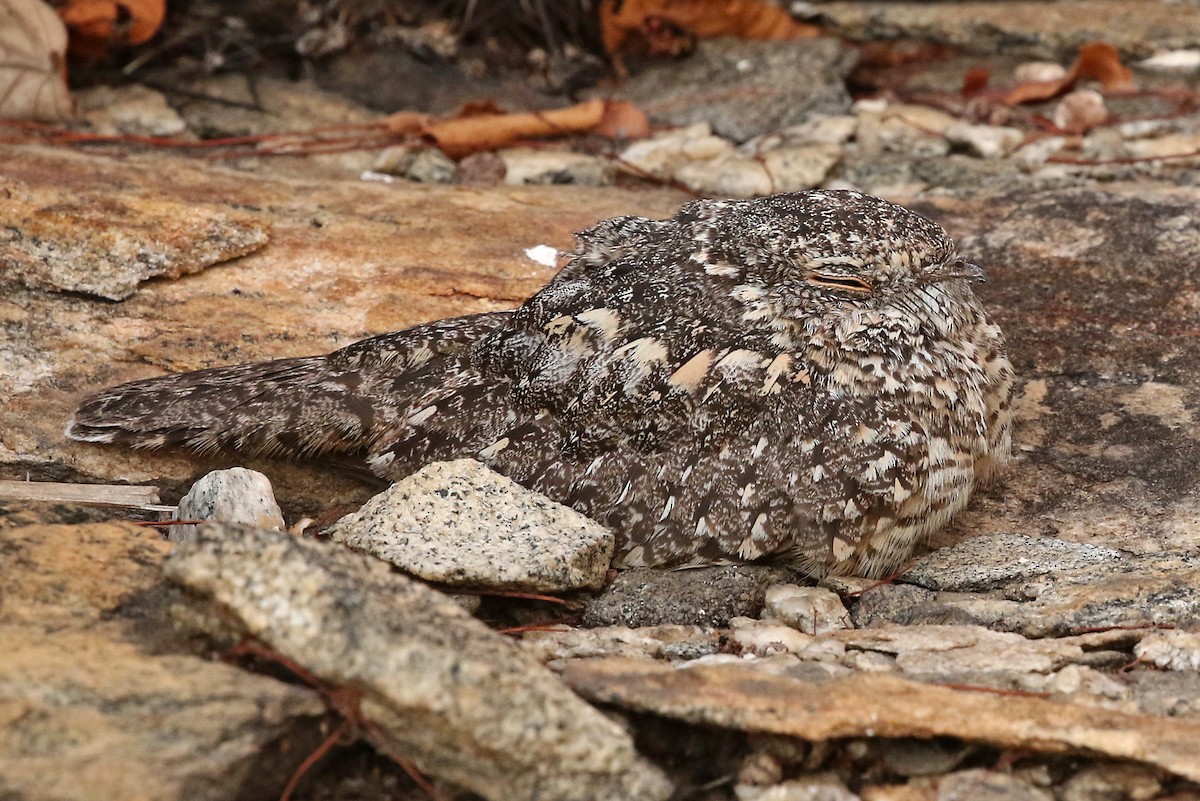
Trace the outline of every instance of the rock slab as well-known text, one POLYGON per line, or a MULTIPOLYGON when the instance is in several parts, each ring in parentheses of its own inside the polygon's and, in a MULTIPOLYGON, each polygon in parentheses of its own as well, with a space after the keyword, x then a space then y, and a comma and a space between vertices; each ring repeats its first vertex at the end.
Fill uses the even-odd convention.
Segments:
POLYGON ((1108 547, 1012 533, 1002 533, 972 538, 948 548, 940 549, 917 560, 901 577, 903 581, 938 591, 978 592, 990 590, 1020 580, 1028 580, 1038 576, 1120 561, 1124 556, 1120 551, 1108 547))
POLYGON ((889 675, 869 673, 815 682, 775 675, 738 664, 676 668, 659 663, 613 658, 579 661, 568 666, 562 675, 567 683, 589 699, 697 723, 818 740, 848 737, 950 737, 1046 752, 1085 751, 1149 763, 1186 778, 1200 779, 1200 756, 1193 747, 1200 735, 1200 720, 1151 717, 1030 697, 999 695, 920 683, 889 675))
POLYGON ((85 189, 49 188, 10 179, 8 196, 0 216, 0 241, 4 241, 3 272, 30 287, 80 293, 115 301, 130 298, 144 281, 157 277, 176 278, 251 253, 267 245, 267 227, 253 216, 200 203, 183 204, 137 192, 122 192, 110 187, 85 189))
MULTIPOLYGON (((852 614, 855 625, 862 628, 890 623, 908 624, 975 624, 1003 631, 1019 632, 1028 637, 1060 636, 1100 629, 1162 626, 1191 629, 1200 624, 1200 561, 1165 553, 1142 556, 1131 556, 1048 572, 1033 562, 1019 570, 1011 580, 997 583, 992 592, 975 594, 951 591, 941 592, 904 584, 877 586, 862 594, 852 614), (1025 577, 1025 568, 1044 574, 1025 577)), ((922 568, 929 579, 935 578, 930 561, 922 568)), ((988 576, 988 567, 981 564, 976 576, 988 576)), ((953 571, 944 577, 952 584, 953 571)), ((1090 555, 1108 558, 1093 551, 1090 555)), ((936 552, 925 559, 934 560, 936 552)))
POLYGON ((325 708, 314 692, 184 652, 185 643, 169 629, 162 612, 175 601, 159 566, 169 547, 155 531, 126 524, 97 524, 81 526, 30 526, 0 530, 0 575, 5 576, 0 614, 0 796, 35 801, 228 801, 251 797, 277 797, 292 772, 319 740, 316 728, 325 708))
POLYGON ((571 509, 523 487, 472 459, 431 464, 371 499, 360 510, 339 520, 328 533, 336 541, 379 557, 422 579, 440 584, 542 592, 564 591, 601 586, 615 550, 613 532, 571 509))
POLYGON ((300 539, 278 532, 205 526, 196 541, 175 551, 164 566, 169 577, 228 611, 246 632, 331 683, 362 691, 361 709, 377 745, 385 752, 405 755, 422 771, 472 790, 490 801, 620 799, 664 799, 673 790, 664 775, 638 755, 627 731, 573 694, 555 676, 513 642, 489 630, 446 596, 394 572, 385 562, 326 543, 300 539))

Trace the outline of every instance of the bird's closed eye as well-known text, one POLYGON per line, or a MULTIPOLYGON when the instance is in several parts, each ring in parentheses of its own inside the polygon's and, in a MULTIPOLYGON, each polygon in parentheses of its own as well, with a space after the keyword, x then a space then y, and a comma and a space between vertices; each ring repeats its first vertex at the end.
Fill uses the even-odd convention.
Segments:
POLYGON ((813 273, 807 279, 810 283, 827 288, 846 290, 857 293, 869 293, 874 289, 868 282, 857 277, 824 273, 813 273))

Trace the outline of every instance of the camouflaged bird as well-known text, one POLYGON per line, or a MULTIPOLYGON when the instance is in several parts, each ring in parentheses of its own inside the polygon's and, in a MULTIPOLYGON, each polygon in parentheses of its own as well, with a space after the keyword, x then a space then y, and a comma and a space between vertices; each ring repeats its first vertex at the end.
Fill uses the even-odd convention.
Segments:
POLYGON ((105 391, 83 403, 66 431, 74 439, 151 448, 171 446, 289 456, 359 455, 381 476, 396 481, 430 462, 472 456, 498 471, 611 527, 617 534, 616 566, 680 567, 762 560, 783 562, 811 574, 885 575, 903 563, 921 540, 946 524, 1009 455, 1011 370, 999 328, 990 322, 969 286, 983 273, 956 255, 953 244, 939 225, 882 199, 850 191, 814 191, 749 200, 689 202, 670 220, 616 217, 579 234, 574 258, 550 283, 516 310, 450 319, 364 340, 328 355, 225 367, 140 381, 105 391))

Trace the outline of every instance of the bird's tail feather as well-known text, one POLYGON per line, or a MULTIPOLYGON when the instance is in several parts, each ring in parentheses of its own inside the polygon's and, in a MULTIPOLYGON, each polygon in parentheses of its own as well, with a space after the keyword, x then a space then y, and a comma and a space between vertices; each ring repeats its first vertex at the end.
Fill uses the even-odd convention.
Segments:
POLYGON ((110 388, 84 401, 67 426, 66 435, 75 440, 118 444, 148 449, 181 445, 201 452, 222 451, 301 458, 334 455, 361 455, 369 452, 383 433, 396 428, 421 398, 450 376, 469 370, 471 344, 504 323, 507 312, 446 320, 372 338, 327 355, 222 367, 144 380, 110 388))

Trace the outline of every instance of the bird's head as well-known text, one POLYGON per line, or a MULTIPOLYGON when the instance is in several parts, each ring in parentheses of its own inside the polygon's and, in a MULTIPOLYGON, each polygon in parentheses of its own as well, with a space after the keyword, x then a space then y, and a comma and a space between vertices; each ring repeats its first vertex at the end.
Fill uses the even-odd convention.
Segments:
POLYGON ((882 307, 929 286, 957 279, 983 280, 983 271, 956 255, 953 243, 941 226, 896 204, 853 190, 819 190, 776 195, 751 201, 698 201, 683 208, 675 220, 693 228, 698 245, 696 252, 711 264, 705 266, 708 273, 727 276, 741 286, 747 298, 766 292, 789 317, 802 317, 841 307, 882 307))

